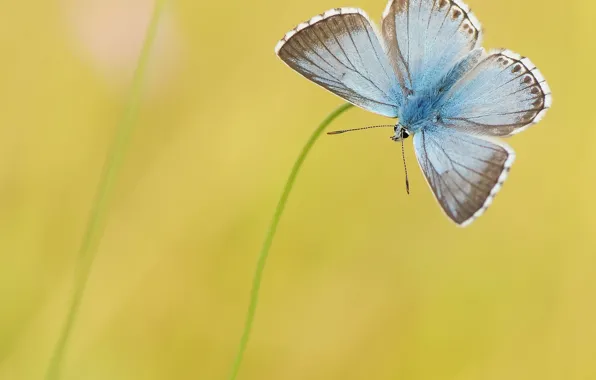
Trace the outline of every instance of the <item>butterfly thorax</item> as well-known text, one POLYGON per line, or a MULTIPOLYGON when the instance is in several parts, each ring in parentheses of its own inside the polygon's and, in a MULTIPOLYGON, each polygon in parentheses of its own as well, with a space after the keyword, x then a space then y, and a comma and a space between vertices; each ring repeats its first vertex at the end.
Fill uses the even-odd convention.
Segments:
POLYGON ((436 105, 440 97, 440 94, 434 93, 419 94, 421 95, 415 94, 409 95, 406 99, 404 105, 400 108, 398 116, 401 125, 405 127, 409 132, 413 134, 421 130, 425 125, 429 125, 435 120, 440 118, 436 105))

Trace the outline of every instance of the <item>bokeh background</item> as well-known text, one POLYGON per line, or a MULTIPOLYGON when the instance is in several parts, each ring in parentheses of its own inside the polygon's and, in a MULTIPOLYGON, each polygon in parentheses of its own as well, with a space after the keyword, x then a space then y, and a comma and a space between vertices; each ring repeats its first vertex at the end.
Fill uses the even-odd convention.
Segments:
MULTIPOLYGON (((469 0, 469 4, 485 27, 485 47, 505 47, 530 57, 546 77, 553 92, 554 106, 540 124, 509 140, 518 156, 506 185, 488 212, 467 229, 456 228, 441 212, 417 167, 409 139, 407 149, 412 195, 405 194, 399 146, 391 142, 385 129, 320 139, 304 166, 279 227, 265 274, 255 328, 239 379, 336 379, 579 380, 596 379, 596 122, 593 109, 595 4, 587 1, 469 0)), ((275 57, 273 47, 289 28, 332 7, 349 6, 364 8, 378 24, 385 0, 222 1, 180 0, 169 2, 152 59, 140 117, 117 187, 107 224, 64 363, 63 380, 225 379, 241 334, 257 253, 292 162, 315 126, 342 101, 296 74, 275 57)), ((150 0, 3 1, 0 10, 0 380, 41 379, 65 317, 74 278, 76 256, 106 152, 127 102, 130 80, 153 4, 150 0)), ((354 108, 330 128, 349 128, 383 123, 387 120, 354 108)))

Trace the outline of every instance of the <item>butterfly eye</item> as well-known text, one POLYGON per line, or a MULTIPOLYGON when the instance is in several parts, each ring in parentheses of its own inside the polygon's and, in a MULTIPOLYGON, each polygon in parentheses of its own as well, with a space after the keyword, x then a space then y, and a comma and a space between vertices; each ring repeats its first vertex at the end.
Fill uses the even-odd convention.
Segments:
POLYGON ((438 90, 438 93, 443 93, 444 92, 444 88, 442 87, 441 86, 438 90))
POLYGON ((438 115, 435 115, 434 120, 433 118, 434 122, 440 122, 441 120, 441 119, 440 115, 436 114, 438 115))

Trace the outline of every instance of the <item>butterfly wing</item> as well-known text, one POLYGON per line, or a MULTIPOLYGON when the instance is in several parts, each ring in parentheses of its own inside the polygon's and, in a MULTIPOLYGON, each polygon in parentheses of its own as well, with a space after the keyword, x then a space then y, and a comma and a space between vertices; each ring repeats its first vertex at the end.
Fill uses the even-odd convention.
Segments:
POLYGON ((490 204, 506 178, 510 167, 515 157, 513 150, 505 144, 493 142, 460 132, 438 127, 424 129, 414 135, 414 145, 418 162, 433 192, 441 207, 454 222, 461 226, 466 226, 483 213, 490 204))
POLYGON ((341 8, 328 11, 298 26, 286 34, 276 47, 276 53, 288 65, 302 75, 348 101, 369 111, 389 117, 396 117, 399 105, 403 103, 403 96, 395 75, 375 30, 364 12, 353 8, 341 8))
POLYGON ((521 57, 517 54, 507 50, 502 50, 489 53, 478 64, 459 79, 446 93, 439 112, 444 125, 470 133, 491 136, 507 136, 518 133, 542 119, 552 102, 550 89, 543 76, 529 59, 521 57))
POLYGON ((449 71, 454 65, 475 48, 480 46, 482 34, 479 22, 466 5, 458 0, 390 0, 383 15, 382 30, 383 36, 388 48, 388 53, 402 87, 417 92, 436 87, 438 83, 449 71))

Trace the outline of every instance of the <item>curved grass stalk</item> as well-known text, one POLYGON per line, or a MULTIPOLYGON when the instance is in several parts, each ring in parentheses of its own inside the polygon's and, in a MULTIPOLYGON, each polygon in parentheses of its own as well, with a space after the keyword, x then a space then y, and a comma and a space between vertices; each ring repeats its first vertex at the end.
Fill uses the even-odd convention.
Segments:
POLYGON ((53 350, 45 375, 45 380, 58 380, 60 376, 60 370, 66 349, 79 309, 99 243, 104 231, 106 216, 109 210, 109 205, 114 186, 125 155, 133 128, 137 121, 145 75, 152 46, 156 36, 159 19, 167 0, 156 0, 154 8, 133 78, 129 102, 122 119, 117 128, 105 162, 97 188, 95 198, 84 235, 78 251, 78 261, 75 274, 74 289, 69 310, 58 340, 53 350))
POLYGON ((246 316, 244 328, 238 349, 232 368, 229 380, 235 380, 239 371, 249 340, 253 324, 259 297, 259 291, 263 273, 269 253, 270 248, 280 220, 298 173, 313 145, 330 123, 347 110, 354 106, 352 104, 346 103, 336 109, 323 120, 312 134, 299 155, 291 171, 277 205, 262 247, 260 251, 253 279, 248 310, 246 316))

